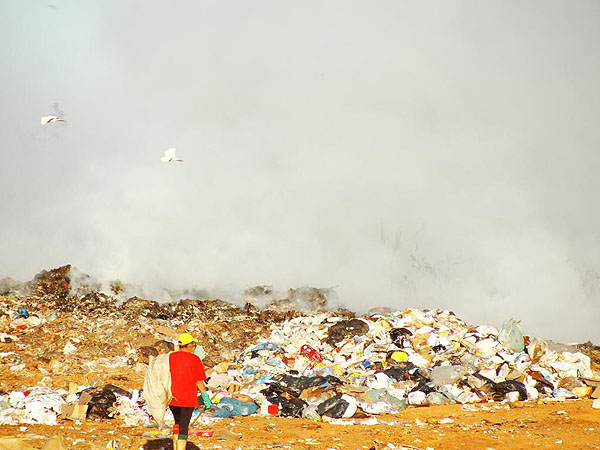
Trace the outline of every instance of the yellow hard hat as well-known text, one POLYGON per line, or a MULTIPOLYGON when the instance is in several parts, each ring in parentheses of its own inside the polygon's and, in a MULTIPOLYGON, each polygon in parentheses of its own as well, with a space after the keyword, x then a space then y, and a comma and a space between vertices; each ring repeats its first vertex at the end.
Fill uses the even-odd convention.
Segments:
POLYGON ((186 345, 191 343, 192 342, 198 342, 198 340, 193 337, 190 333, 183 333, 179 335, 178 340, 180 345, 186 345))

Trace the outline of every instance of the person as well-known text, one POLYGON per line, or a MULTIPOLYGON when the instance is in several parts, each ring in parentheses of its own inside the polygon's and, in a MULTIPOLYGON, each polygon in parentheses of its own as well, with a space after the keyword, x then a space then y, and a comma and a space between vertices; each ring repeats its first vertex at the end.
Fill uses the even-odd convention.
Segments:
POLYGON ((171 391, 173 398, 168 406, 173 414, 175 421, 173 428, 173 450, 184 450, 187 444, 189 424, 194 410, 198 403, 197 393, 199 389, 205 407, 210 408, 211 404, 205 384, 206 376, 203 364, 199 357, 194 352, 197 341, 190 333, 183 333, 178 336, 179 351, 171 353, 169 357, 169 366, 171 378, 171 391))

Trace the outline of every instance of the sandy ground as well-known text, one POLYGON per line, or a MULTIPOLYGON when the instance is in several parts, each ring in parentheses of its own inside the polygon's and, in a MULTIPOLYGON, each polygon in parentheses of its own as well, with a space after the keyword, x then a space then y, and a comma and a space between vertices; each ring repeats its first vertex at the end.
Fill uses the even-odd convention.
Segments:
MULTIPOLYGON (((192 436, 187 449, 266 449, 275 448, 298 449, 383 449, 387 448, 448 449, 524 449, 529 448, 600 449, 600 410, 591 408, 590 399, 564 402, 540 403, 523 402, 512 405, 493 403, 474 405, 477 411, 465 411, 458 405, 410 408, 398 415, 377 417, 378 423, 373 425, 360 424, 366 419, 347 420, 342 423, 314 422, 302 419, 252 416, 214 421, 207 425, 197 426, 193 430, 223 430, 240 435, 242 439, 192 436)), ((35 448, 41 448, 47 437, 62 433, 69 448, 82 449, 104 448, 111 439, 119 441, 122 449, 172 449, 170 439, 144 436, 144 432, 156 431, 150 428, 136 427, 125 427, 119 419, 77 424, 71 421, 60 421, 59 426, 30 425, 25 428, 18 426, 2 426, 0 436, 17 436, 30 439, 35 448)))

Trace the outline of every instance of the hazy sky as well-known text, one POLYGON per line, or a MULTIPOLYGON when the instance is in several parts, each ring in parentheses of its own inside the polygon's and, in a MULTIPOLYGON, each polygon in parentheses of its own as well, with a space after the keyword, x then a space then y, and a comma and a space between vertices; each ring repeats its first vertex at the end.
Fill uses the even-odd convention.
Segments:
POLYGON ((377 306, 449 308, 470 323, 500 326, 510 316, 521 320, 525 333, 564 341, 600 339, 600 127, 600 1, 584 1, 268 1, 32 1, 0 0, 0 92, 4 113, 0 122, 1 156, 0 274, 27 281, 38 271, 70 263, 97 277, 141 283, 149 289, 195 287, 235 300, 248 285, 271 284, 281 290, 297 286, 335 287, 341 302, 358 312, 377 306), (41 127, 40 116, 51 114, 57 101, 69 124, 41 127), (166 164, 158 160, 173 145, 184 163, 166 164))

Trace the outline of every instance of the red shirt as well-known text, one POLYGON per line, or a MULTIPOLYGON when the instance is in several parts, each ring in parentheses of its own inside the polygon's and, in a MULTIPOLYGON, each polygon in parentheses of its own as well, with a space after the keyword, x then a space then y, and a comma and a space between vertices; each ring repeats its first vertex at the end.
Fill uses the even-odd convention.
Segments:
POLYGON ((189 352, 178 351, 170 354, 169 359, 171 379, 171 390, 173 398, 169 405, 183 407, 197 407, 197 382, 206 379, 206 376, 203 364, 198 356, 189 352))

